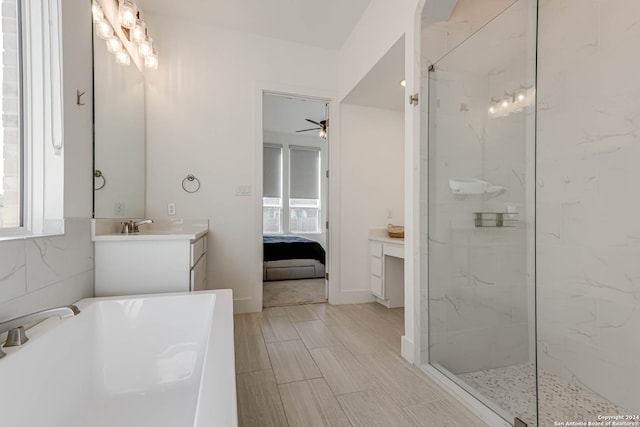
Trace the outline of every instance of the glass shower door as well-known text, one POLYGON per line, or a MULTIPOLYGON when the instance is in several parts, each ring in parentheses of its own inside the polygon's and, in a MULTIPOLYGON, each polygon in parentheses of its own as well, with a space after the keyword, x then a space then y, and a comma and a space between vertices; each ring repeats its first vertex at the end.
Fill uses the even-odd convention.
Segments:
POLYGON ((428 362, 508 421, 513 422, 516 416, 530 426, 536 425, 534 230, 535 200, 535 68, 536 6, 534 0, 519 0, 509 7, 430 68, 428 73, 429 101, 428 172, 423 183, 428 203, 428 213, 425 226, 428 230, 428 311, 428 362))

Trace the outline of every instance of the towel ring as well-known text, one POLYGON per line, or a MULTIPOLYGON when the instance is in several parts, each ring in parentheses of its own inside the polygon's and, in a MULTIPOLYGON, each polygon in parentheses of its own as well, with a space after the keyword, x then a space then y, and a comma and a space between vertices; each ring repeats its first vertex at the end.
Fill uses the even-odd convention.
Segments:
MULTIPOLYGON (((96 169, 94 173, 94 177, 96 178, 100 178, 102 179, 102 183, 100 186, 96 187, 94 183, 94 190, 96 191, 100 190, 105 187, 106 183, 106 179, 103 174, 100 170, 96 169)), ((95 184, 95 180, 94 178, 94 182, 95 184)))
POLYGON ((197 178, 192 174, 188 174, 182 181, 182 187, 184 191, 189 193, 193 193, 197 192, 200 188, 200 182, 198 178, 197 178), (190 182, 194 182, 195 180, 196 186, 195 188, 191 190, 187 189, 185 185, 187 181, 190 182))

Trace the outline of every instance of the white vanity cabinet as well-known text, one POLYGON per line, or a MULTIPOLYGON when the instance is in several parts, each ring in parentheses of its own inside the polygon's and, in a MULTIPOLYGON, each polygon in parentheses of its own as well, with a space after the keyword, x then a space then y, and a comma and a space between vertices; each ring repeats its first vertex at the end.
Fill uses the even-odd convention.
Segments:
POLYGON ((389 308, 404 307, 404 243, 403 239, 395 239, 387 237, 377 230, 371 230, 369 240, 369 262, 370 272, 369 276, 370 288, 371 293, 376 297, 376 301, 389 308))
POLYGON ((94 234, 93 239, 95 243, 95 293, 96 297, 174 292, 196 291, 206 289, 207 255, 207 227, 199 230, 177 231, 147 230, 136 234, 124 235, 117 233, 94 234))
POLYGON ((207 236, 203 236, 191 244, 191 253, 190 286, 190 291, 201 291, 206 289, 206 278, 207 264, 206 260, 207 244, 207 236))

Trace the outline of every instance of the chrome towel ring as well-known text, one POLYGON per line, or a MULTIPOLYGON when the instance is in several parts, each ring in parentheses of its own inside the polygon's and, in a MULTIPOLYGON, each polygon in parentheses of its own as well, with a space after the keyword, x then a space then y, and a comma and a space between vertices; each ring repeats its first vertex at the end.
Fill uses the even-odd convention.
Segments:
POLYGON ((95 185, 95 179, 94 180, 94 190, 96 191, 101 189, 105 187, 106 183, 106 179, 101 170, 96 169, 94 173, 94 178, 102 178, 102 184, 97 187, 95 185))
POLYGON ((194 176, 193 174, 188 174, 182 181, 182 187, 184 191, 189 193, 193 193, 197 192, 200 188, 200 183, 199 179, 194 176), (191 187, 189 190, 187 186, 191 187), (193 184, 188 184, 190 183, 195 183, 193 184))

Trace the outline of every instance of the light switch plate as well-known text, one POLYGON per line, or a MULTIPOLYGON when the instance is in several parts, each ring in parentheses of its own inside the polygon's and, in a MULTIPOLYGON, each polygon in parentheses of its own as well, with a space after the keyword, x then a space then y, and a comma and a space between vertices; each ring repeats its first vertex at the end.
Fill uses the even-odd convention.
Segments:
POLYGON ((251 195, 251 186, 249 185, 240 185, 236 187, 236 196, 247 196, 251 195))
POLYGON ((167 206, 167 215, 175 215, 176 213, 176 207, 175 203, 168 203, 167 206))

